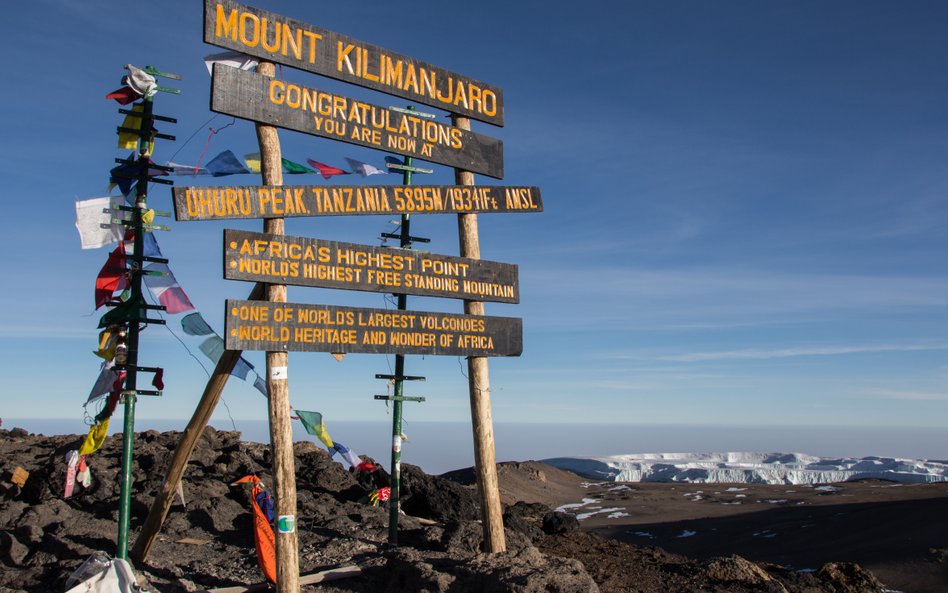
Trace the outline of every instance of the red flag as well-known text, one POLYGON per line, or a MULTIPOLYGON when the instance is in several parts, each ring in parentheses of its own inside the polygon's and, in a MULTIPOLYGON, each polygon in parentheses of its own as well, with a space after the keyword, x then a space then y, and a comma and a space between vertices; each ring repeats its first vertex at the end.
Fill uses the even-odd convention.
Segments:
POLYGON ((160 390, 164 390, 163 373, 163 368, 158 368, 153 377, 152 384, 156 389, 160 390))
POLYGON ((128 86, 124 86, 114 91, 113 91, 105 96, 106 99, 113 99, 122 105, 126 105, 135 101, 142 97, 141 95, 128 86))
POLYGON ((98 274, 95 284, 95 299, 96 309, 106 304, 111 298, 114 292, 128 286, 127 273, 125 269, 126 263, 125 246, 121 241, 116 248, 109 256, 107 261, 98 274))
POLYGON ((323 178, 327 180, 336 175, 348 175, 350 172, 315 161, 311 159, 307 159, 307 163, 312 167, 316 168, 323 177, 323 178))

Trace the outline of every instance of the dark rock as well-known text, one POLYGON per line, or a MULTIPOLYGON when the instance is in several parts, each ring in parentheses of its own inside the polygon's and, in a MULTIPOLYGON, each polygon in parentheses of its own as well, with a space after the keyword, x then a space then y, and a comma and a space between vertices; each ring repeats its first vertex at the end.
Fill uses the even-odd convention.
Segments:
POLYGON ((542 522, 542 529, 545 534, 559 534, 579 530, 579 523, 575 516, 567 513, 553 511, 544 516, 542 522))
POLYGON ((0 558, 9 565, 18 566, 22 565, 29 553, 29 548, 14 537, 13 533, 6 531, 0 531, 0 558))
POLYGON ((883 593, 889 590, 872 574, 855 563, 828 563, 823 565, 817 573, 817 577, 823 581, 831 584, 834 588, 834 593, 883 593))
POLYGON ((418 466, 406 464, 402 466, 401 477, 401 507, 404 512, 411 515, 441 521, 471 521, 480 519, 480 509, 474 490, 442 478, 425 474, 418 466))

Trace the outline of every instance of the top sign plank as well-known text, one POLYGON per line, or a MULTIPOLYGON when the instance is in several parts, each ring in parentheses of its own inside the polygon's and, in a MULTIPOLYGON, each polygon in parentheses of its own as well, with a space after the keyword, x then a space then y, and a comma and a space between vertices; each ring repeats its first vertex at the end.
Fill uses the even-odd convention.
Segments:
POLYGON ((504 126, 503 93, 499 88, 476 80, 355 39, 270 12, 229 0, 205 0, 204 19, 204 42, 274 62, 372 89, 499 126, 504 126))

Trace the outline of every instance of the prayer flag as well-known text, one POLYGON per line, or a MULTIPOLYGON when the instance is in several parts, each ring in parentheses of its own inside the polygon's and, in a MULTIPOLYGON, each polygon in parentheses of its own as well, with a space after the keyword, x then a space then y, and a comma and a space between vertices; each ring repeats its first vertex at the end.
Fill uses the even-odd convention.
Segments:
POLYGON ((316 173, 313 169, 297 163, 290 161, 284 158, 281 161, 283 171, 288 174, 301 174, 316 173))
POLYGON ((255 69, 259 62, 254 58, 238 52, 221 52, 223 53, 212 54, 204 57, 204 61, 210 76, 213 72, 213 65, 218 64, 250 71, 255 69))
MULTIPOLYGON (((130 150, 135 150, 138 145, 139 135, 138 131, 141 130, 142 117, 130 114, 125 117, 120 127, 128 129, 136 130, 136 132, 119 131, 117 146, 119 149, 130 150)), ((143 110, 143 105, 133 105, 132 112, 141 114, 143 110)))
POLYGON ((105 361, 100 368, 100 373, 93 386, 87 399, 87 404, 97 400, 111 391, 114 383, 120 375, 118 371, 114 367, 113 361, 105 361))
POLYGON ((159 263, 151 263, 144 268, 149 272, 162 272, 164 275, 145 275, 143 279, 146 286, 156 300, 165 306, 167 314, 175 314, 196 309, 175 278, 167 264, 159 263))
POLYGON ((103 315, 98 324, 98 328, 101 329, 114 325, 118 325, 126 323, 137 323, 147 317, 147 310, 143 299, 141 297, 134 299, 130 299, 118 305, 103 315))
POLYGON ((246 381, 249 374, 253 367, 249 362, 242 357, 240 357, 235 364, 234 368, 230 374, 242 380, 246 381))
POLYGON ((116 290, 125 288, 128 284, 126 265, 126 258, 124 245, 120 244, 116 249, 111 252, 105 264, 100 271, 95 282, 95 308, 98 309, 109 301, 116 290))
POLYGON ((208 338, 200 344, 199 348, 215 365, 219 361, 225 349, 223 339, 216 335, 208 338))
POLYGON ((254 381, 254 386, 264 397, 268 397, 268 391, 267 384, 261 376, 257 375, 254 381))
POLYGON ((199 312, 195 312, 184 316, 181 320, 181 325, 184 332, 189 335, 198 336, 215 334, 213 330, 199 312))
POLYGON ((345 159, 354 173, 357 173, 365 177, 378 174, 388 174, 388 171, 380 169, 370 164, 346 157, 345 159))
POLYGON ((308 434, 316 436, 321 441, 331 450, 333 447, 333 442, 327 431, 321 414, 317 412, 294 410, 306 430, 308 434))
POLYGON ((246 174, 250 172, 237 158, 230 150, 225 150, 219 154, 206 164, 206 168, 214 177, 236 174, 246 174))
POLYGON ((158 86, 155 77, 141 69, 127 63, 125 66, 129 73, 122 81, 134 91, 145 98, 152 97, 157 91, 158 86))
POLYGON ((123 230, 121 226, 116 224, 111 224, 112 212, 112 207, 119 205, 125 200, 120 196, 109 196, 79 201, 75 202, 76 214, 76 227, 79 233, 82 249, 96 249, 120 241, 123 237, 123 230), (109 225, 103 228, 102 224, 109 225))
POLYGON ((142 97, 141 95, 128 86, 124 86, 109 93, 104 97, 107 99, 112 99, 122 105, 126 105, 135 101, 142 97))
POLYGON ((259 174, 261 171, 261 157, 259 152, 255 153, 249 153, 245 155, 245 162, 247 167, 252 173, 259 174))
POLYGON ((173 168, 172 175, 188 175, 192 176, 205 175, 210 175, 209 171, 205 168, 192 165, 181 164, 168 161, 164 165, 173 168))
POLYGON ((350 173, 338 168, 327 165, 311 159, 307 159, 307 163, 312 167, 316 168, 323 177, 323 178, 327 180, 336 175, 346 175, 350 173))
POLYGON ((107 418, 102 421, 92 426, 80 447, 79 452, 79 456, 85 456, 93 453, 102 447, 106 438, 109 425, 109 419, 107 418))

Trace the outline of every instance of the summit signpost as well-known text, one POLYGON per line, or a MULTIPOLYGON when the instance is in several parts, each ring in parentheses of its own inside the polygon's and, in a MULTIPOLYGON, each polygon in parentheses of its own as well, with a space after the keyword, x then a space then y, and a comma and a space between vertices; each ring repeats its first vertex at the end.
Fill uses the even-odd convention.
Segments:
MULTIPOLYGON (((204 41, 262 59, 257 74, 215 65, 212 84, 212 110, 255 122, 260 147, 262 182, 260 186, 179 188, 173 193, 177 220, 264 219, 264 233, 225 230, 223 262, 225 278, 258 282, 248 300, 228 300, 225 305, 225 341, 228 351, 216 368, 188 429, 195 434, 206 422, 242 349, 267 351, 268 402, 278 529, 276 535, 276 589, 281 593, 299 593, 298 554, 295 526, 296 494, 289 412, 287 351, 396 354, 395 375, 376 375, 395 382, 394 403, 423 400, 402 395, 402 381, 422 378, 405 375, 404 354, 467 356, 477 485, 480 497, 485 551, 493 553, 506 550, 495 462, 486 357, 521 355, 523 322, 518 318, 485 316, 483 301, 518 303, 518 266, 481 260, 476 213, 522 213, 543 211, 539 188, 527 186, 481 186, 474 184, 474 172, 500 179, 504 176, 503 145, 499 140, 470 131, 470 118, 501 127, 504 123, 503 94, 497 87, 337 33, 230 0, 204 0, 204 41), (278 127, 405 156, 404 186, 283 186, 278 127), (401 233, 399 250, 284 235, 284 217, 390 214, 401 213, 401 233), (376 90, 450 112, 452 124, 437 122, 409 109, 387 108, 274 77, 276 63, 376 90), (409 224, 410 214, 458 214, 460 257, 411 251, 409 224), (398 310, 286 302, 286 284, 398 294, 398 310), (414 158, 455 167, 456 186, 411 186, 414 158), (464 314, 409 311, 404 303, 408 294, 463 299, 464 314)), ((170 504, 170 497, 190 454, 182 439, 163 488, 142 531, 136 556, 143 559, 170 504)), ((394 422, 390 543, 396 543, 401 419, 394 422)))

